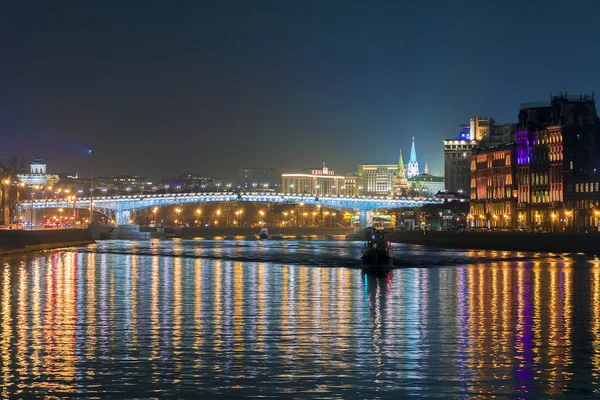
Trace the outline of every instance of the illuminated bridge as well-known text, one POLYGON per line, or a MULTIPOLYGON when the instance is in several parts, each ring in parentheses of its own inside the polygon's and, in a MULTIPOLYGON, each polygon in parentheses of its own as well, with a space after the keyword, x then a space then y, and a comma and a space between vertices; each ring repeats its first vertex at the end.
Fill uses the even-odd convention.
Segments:
MULTIPOLYGON (((264 193, 224 192, 216 193, 183 193, 151 194, 93 197, 92 204, 94 210, 115 219, 118 225, 129 223, 132 212, 149 208, 190 203, 239 202, 256 202, 319 205, 337 210, 350 209, 360 212, 360 226, 367 226, 372 212, 379 209, 416 208, 429 204, 441 204, 443 200, 411 197, 371 196, 319 196, 264 193)), ((23 210, 30 210, 33 205, 34 209, 75 207, 88 210, 90 206, 90 198, 78 198, 75 203, 66 199, 56 199, 24 201, 18 205, 23 210)))

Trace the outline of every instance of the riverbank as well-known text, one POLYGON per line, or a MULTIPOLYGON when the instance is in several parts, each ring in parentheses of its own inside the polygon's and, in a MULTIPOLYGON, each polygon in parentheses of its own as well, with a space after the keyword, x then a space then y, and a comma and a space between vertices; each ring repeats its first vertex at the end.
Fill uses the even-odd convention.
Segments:
POLYGON ((53 229, 51 230, 36 230, 32 231, 24 230, 0 230, 0 255, 7 255, 25 252, 45 250, 64 247, 79 246, 95 243, 87 229, 53 229))
MULTIPOLYGON (((538 233, 516 232, 428 232, 424 234, 420 232, 406 231, 395 233, 386 233, 385 238, 391 242, 433 246, 443 248, 492 250, 564 253, 581 253, 600 254, 600 234, 596 233, 538 233)), ((364 235, 348 234, 345 240, 364 240, 364 235)))
MULTIPOLYGON (((194 238, 199 237, 208 238, 234 236, 242 236, 247 237, 254 236, 258 236, 261 228, 255 227, 191 227, 187 228, 182 228, 180 234, 180 238, 194 238)), ((316 236, 323 237, 345 235, 353 231, 353 227, 270 227, 268 233, 272 236, 278 236, 287 237, 291 236, 304 237, 316 236)))

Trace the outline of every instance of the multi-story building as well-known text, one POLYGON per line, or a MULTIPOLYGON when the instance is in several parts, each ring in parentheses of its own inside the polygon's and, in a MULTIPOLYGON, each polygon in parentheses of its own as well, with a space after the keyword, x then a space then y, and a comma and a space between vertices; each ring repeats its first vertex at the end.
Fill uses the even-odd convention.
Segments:
POLYGON ((138 193, 155 190, 156 188, 152 182, 144 177, 133 175, 115 175, 117 176, 99 177, 94 180, 94 186, 96 190, 101 190, 107 192, 118 192, 116 193, 127 192, 138 193))
POLYGON ((245 190, 262 190, 269 189, 273 190, 278 186, 281 175, 279 171, 273 168, 247 168, 243 169, 238 169, 238 177, 237 188, 245 190))
POLYGON ((458 139, 449 139, 444 141, 445 149, 445 173, 444 177, 447 191, 469 194, 470 180, 470 168, 471 154, 473 150, 480 146, 487 147, 510 143, 514 142, 514 136, 516 129, 516 125, 512 124, 506 124, 496 125, 494 118, 474 116, 470 117, 470 121, 469 125, 461 125, 458 139))
POLYGON ((345 194, 345 181, 346 177, 337 175, 336 176, 333 170, 329 170, 325 165, 320 169, 312 169, 304 171, 304 173, 286 173, 281 175, 282 179, 282 189, 283 193, 297 194, 320 195, 326 196, 331 195, 338 195, 345 194))
POLYGON ((38 185, 40 186, 53 185, 59 181, 59 176, 55 175, 47 174, 46 169, 46 164, 39 158, 35 158, 30 165, 30 174, 21 174, 17 175, 17 179, 25 184, 30 186, 34 186, 38 185))
POLYGON ((470 222, 472 226, 483 226, 491 228, 516 228, 518 219, 516 209, 517 198, 515 177, 516 173, 515 147, 513 143, 476 149, 471 156, 470 167, 471 172, 470 193, 470 222))
POLYGON ((470 188, 470 162, 472 150, 478 147, 478 142, 473 139, 460 139, 450 140, 444 140, 444 175, 445 189, 449 192, 460 193, 468 195, 470 188))
POLYGON ((600 182, 600 155, 599 124, 593 95, 570 96, 561 93, 557 96, 552 96, 550 102, 525 104, 521 106, 517 136, 517 168, 519 221, 522 226, 550 231, 566 229, 591 229, 599 226, 600 208, 600 192, 598 186, 600 182))
POLYGON ((362 165, 358 165, 357 178, 357 182, 358 186, 364 188, 359 192, 370 194, 389 194, 392 190, 394 182, 394 176, 398 170, 398 164, 364 164, 362 165))
POLYGON ((424 197, 435 197, 438 192, 444 191, 444 177, 431 175, 427 173, 423 173, 413 177, 408 178, 408 187, 409 185, 408 193, 424 197))
POLYGON ((483 142, 488 146, 492 146, 510 143, 514 143, 515 141, 516 124, 494 124, 494 129, 488 140, 483 142))
POLYGON ((345 194, 349 196, 358 196, 362 191, 362 186, 359 185, 359 178, 357 173, 348 173, 345 177, 344 190, 345 188, 345 194))
POLYGON ((163 179, 161 185, 156 187, 160 190, 164 190, 168 192, 199 192, 219 190, 231 190, 231 183, 228 187, 224 187, 221 182, 221 181, 195 173, 185 173, 176 177, 163 179))
POLYGON ((470 135, 469 139, 471 140, 484 141, 488 140, 491 134, 494 130, 494 126, 495 122, 493 118, 475 116, 470 118, 470 135))

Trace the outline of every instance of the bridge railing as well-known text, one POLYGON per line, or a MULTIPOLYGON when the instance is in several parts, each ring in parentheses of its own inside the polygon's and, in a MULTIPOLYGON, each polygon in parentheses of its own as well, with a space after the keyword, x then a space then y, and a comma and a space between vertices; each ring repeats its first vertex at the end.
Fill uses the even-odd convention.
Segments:
MULTIPOLYGON (((93 206, 116 210, 130 210, 155 206, 179 204, 183 203, 233 201, 256 202, 289 202, 313 204, 321 204, 332 207, 362 209, 417 207, 426 204, 442 204, 443 200, 420 197, 374 196, 347 196, 343 195, 335 196, 319 196, 283 193, 276 194, 270 193, 242 192, 214 192, 210 193, 173 193, 146 195, 142 194, 138 195, 101 196, 93 197, 93 206)), ((19 206, 26 208, 32 207, 37 208, 51 208, 73 206, 81 208, 89 207, 90 198, 86 197, 70 201, 66 199, 41 199, 27 200, 20 202, 19 206)))

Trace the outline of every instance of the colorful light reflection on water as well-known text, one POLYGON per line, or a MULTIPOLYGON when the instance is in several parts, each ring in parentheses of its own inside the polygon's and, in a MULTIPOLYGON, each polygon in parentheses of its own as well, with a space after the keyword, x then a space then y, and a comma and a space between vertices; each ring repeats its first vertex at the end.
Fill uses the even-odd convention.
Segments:
MULTIPOLYGON (((500 262, 484 261, 486 254, 478 252, 478 264, 441 265, 449 252, 405 246, 395 250, 395 256, 424 259, 422 268, 397 269, 393 274, 376 278, 348 268, 330 268, 304 265, 302 256, 294 263, 238 261, 230 259, 183 257, 173 253, 189 250, 197 253, 194 242, 172 242, 170 255, 124 252, 66 251, 5 259, 0 271, 0 395, 107 396, 128 397, 214 395, 237 397, 398 397, 405 395, 469 397, 495 393, 501 396, 529 398, 552 398, 560 394, 579 397, 598 393, 600 365, 600 265, 586 259, 533 257, 500 262)), ((340 244, 337 256, 352 262, 361 245, 340 244)), ((236 242, 220 241, 209 246, 221 246, 222 253, 235 252, 236 242)), ((328 252, 336 251, 335 243, 309 244, 320 247, 328 252)), ((469 253, 457 253, 453 256, 470 258, 469 253)), ((124 245, 115 241, 104 249, 124 245)), ((241 250, 249 259, 253 250, 241 250)))

